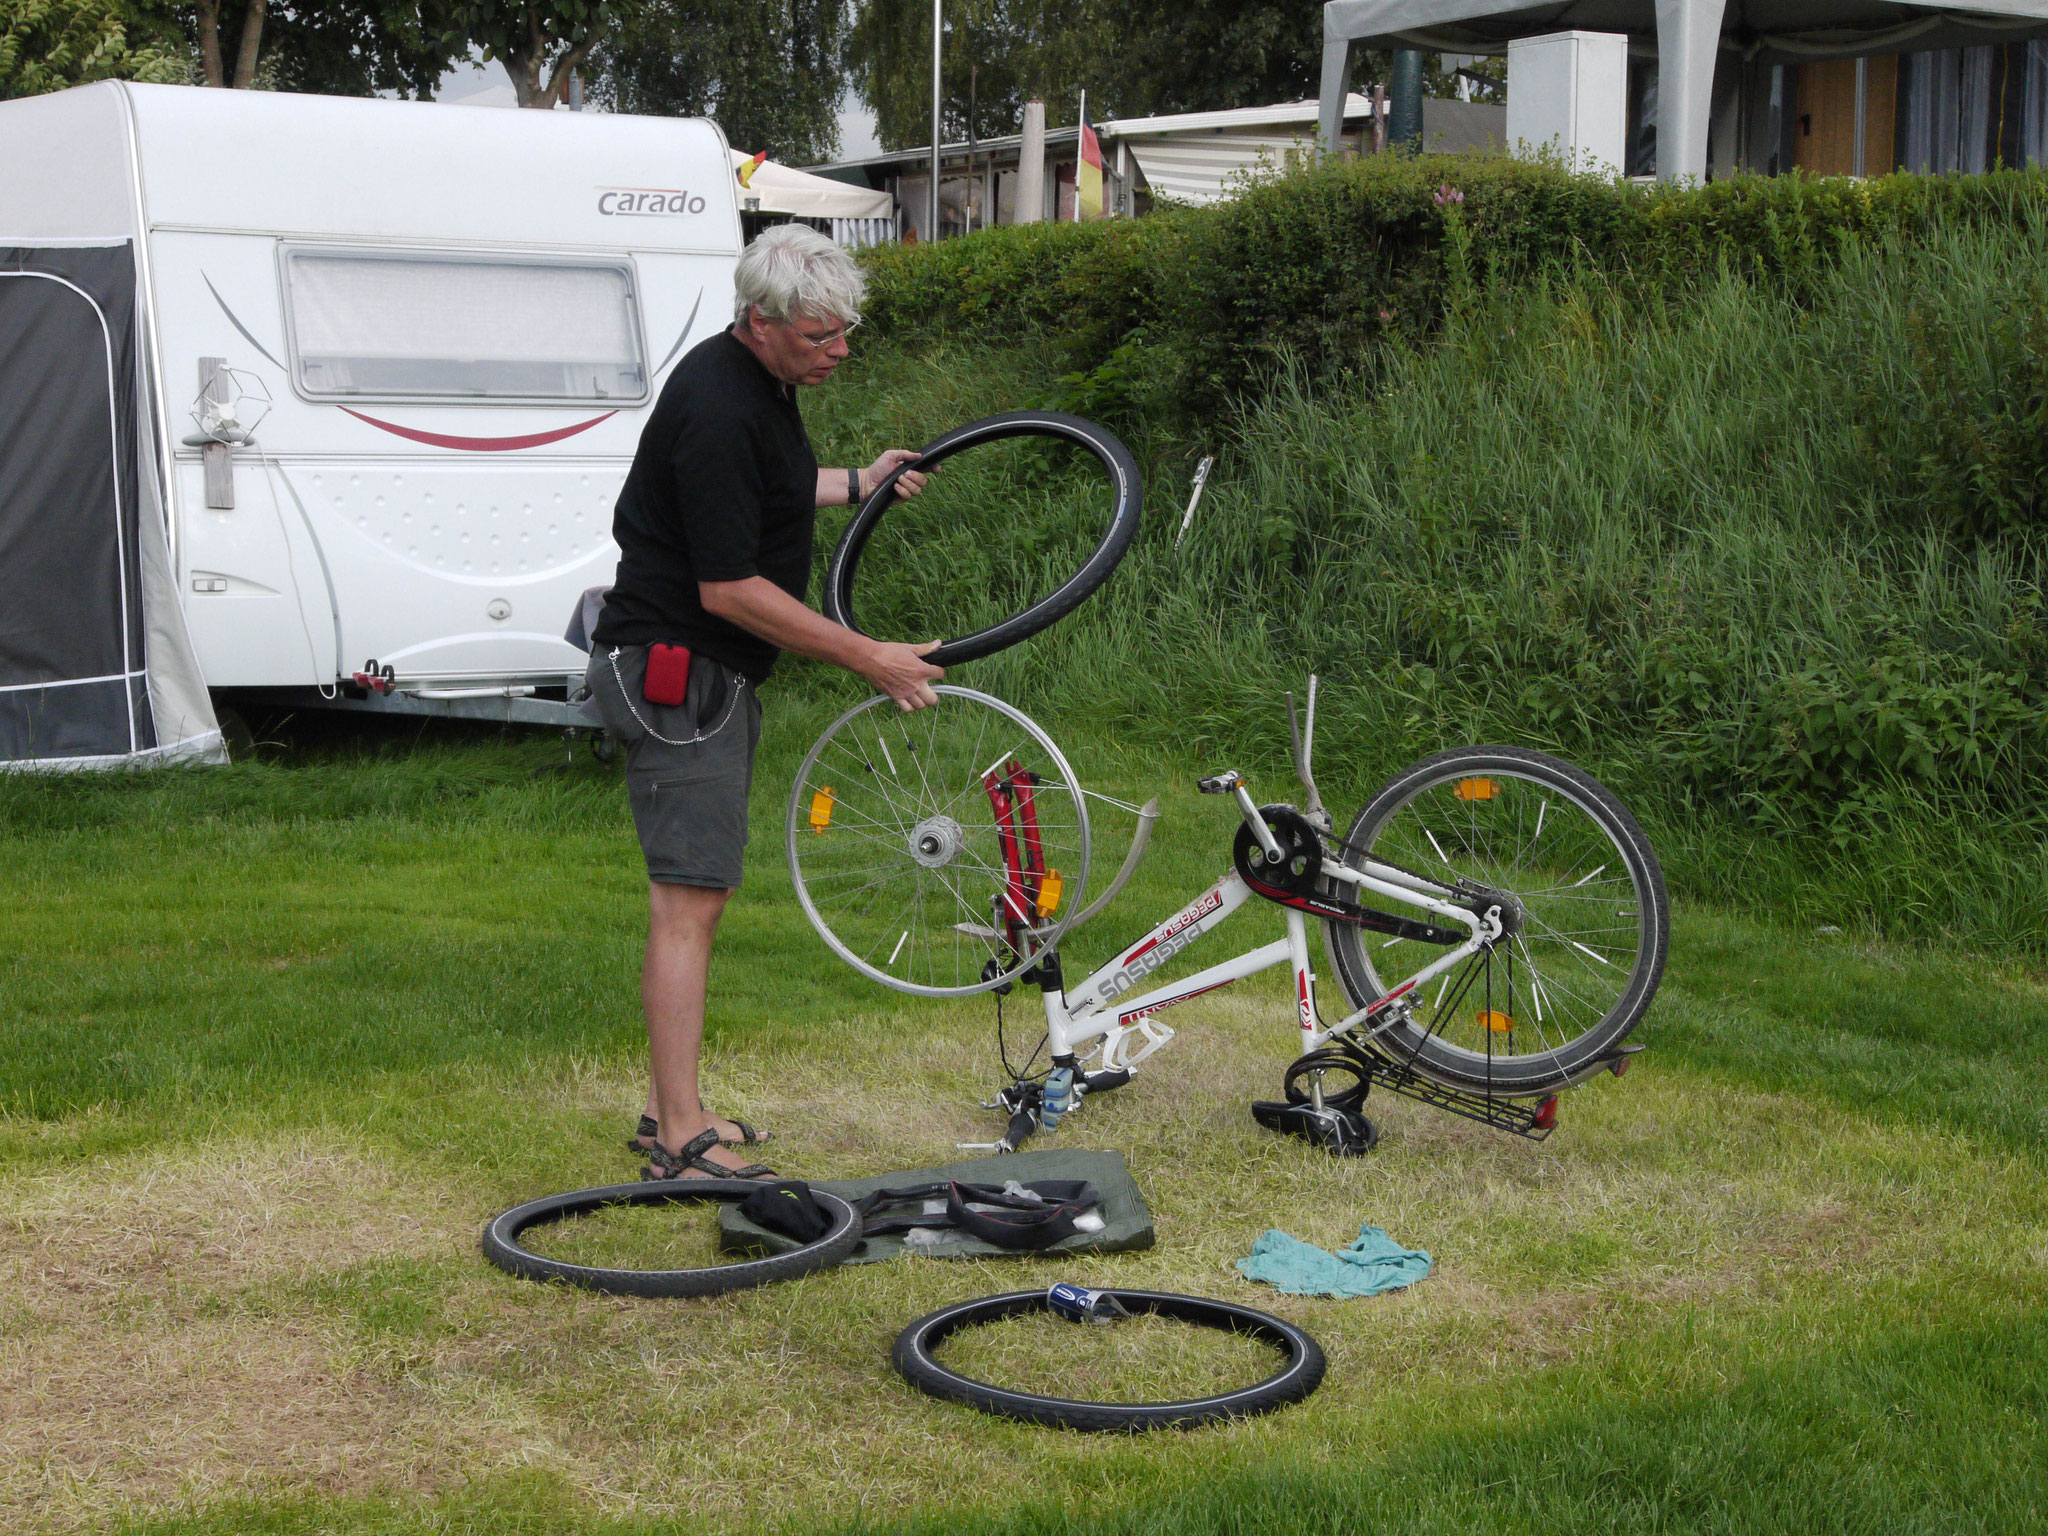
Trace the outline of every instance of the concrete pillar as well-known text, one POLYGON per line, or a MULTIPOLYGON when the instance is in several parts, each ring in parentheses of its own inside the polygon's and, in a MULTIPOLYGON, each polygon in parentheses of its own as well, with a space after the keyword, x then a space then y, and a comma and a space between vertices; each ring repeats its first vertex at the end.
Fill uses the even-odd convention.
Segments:
POLYGON ((1659 75, 1658 81, 1657 172, 1659 180, 1705 182, 1707 161, 1707 143, 1714 78, 1725 0, 1657 0, 1659 75))
POLYGON ((1029 100, 1024 107, 1017 189, 1014 204, 1014 223, 1040 222, 1043 218, 1045 174, 1045 108, 1042 100, 1029 100))
POLYGON ((1354 54, 1353 44, 1349 38, 1333 38, 1326 35, 1320 88, 1318 150, 1319 156, 1334 156, 1339 146, 1354 54))

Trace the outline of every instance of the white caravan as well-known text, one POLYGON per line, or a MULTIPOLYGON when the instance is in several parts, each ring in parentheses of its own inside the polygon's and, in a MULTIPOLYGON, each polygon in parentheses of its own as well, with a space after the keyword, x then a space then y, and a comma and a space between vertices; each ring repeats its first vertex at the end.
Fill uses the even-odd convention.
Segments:
POLYGON ((0 104, 0 240, 96 245, 126 237, 135 250, 140 373, 165 497, 171 560, 204 680, 212 689, 335 690, 372 661, 397 683, 392 703, 554 692, 586 662, 562 636, 581 592, 613 578, 612 513, 645 417, 666 374, 687 348, 729 322, 740 227, 728 145, 710 121, 471 108, 261 92, 106 83, 0 104))

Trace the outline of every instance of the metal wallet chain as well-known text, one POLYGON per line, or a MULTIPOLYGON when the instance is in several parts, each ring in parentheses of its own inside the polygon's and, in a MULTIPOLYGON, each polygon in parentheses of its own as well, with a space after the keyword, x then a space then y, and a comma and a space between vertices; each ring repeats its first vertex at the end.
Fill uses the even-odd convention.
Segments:
POLYGON ((626 689, 617 663, 621 648, 615 646, 610 650, 608 658, 622 697, 635 721, 640 724, 650 737, 664 744, 679 747, 697 744, 722 731, 736 708, 744 682, 735 674, 731 697, 721 718, 710 730, 699 732, 687 740, 678 741, 661 735, 638 711, 632 700, 630 690, 626 689))

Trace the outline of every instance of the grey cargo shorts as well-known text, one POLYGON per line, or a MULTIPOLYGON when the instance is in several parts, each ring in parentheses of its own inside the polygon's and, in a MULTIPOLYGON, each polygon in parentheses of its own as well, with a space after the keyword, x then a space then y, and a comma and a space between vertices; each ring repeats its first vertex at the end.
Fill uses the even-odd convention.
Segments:
POLYGON ((743 852, 748 836, 748 800, 762 711, 753 688, 740 673, 702 655, 693 655, 684 703, 674 706, 651 705, 641 693, 648 652, 647 646, 594 647, 586 678, 606 729, 625 745, 629 802, 651 882, 734 890, 741 884, 743 852))

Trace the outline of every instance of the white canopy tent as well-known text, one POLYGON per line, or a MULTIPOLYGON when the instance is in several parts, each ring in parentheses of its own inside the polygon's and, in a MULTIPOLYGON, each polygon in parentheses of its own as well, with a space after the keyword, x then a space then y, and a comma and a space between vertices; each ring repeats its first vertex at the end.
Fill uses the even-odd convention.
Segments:
MULTIPOLYGON (((894 214, 893 199, 888 192, 869 190, 767 161, 762 163, 739 191, 740 205, 745 211, 821 219, 888 219, 894 214)), ((736 175, 755 157, 733 149, 731 156, 736 175)))
POLYGON ((2008 43, 2048 35, 2048 0, 1972 0, 1960 7, 1929 0, 1562 0, 1330 0, 1326 5, 1319 142, 1326 151, 1337 142, 1353 58, 1360 49, 1395 48, 1467 54, 1502 52, 1510 40, 1572 29, 1624 34, 1659 60, 1659 127, 1655 165, 1659 179, 1705 179, 1709 118, 1716 64, 1729 51, 1748 62, 1793 63, 1885 53, 2008 43))

